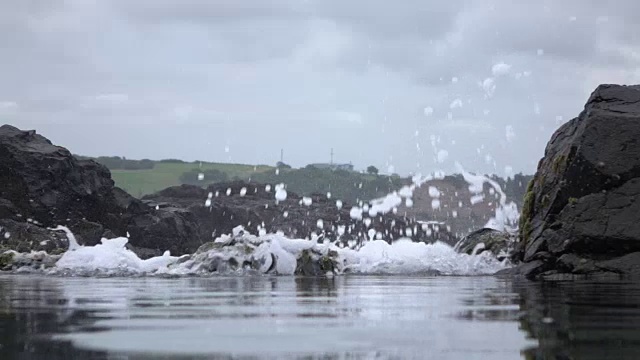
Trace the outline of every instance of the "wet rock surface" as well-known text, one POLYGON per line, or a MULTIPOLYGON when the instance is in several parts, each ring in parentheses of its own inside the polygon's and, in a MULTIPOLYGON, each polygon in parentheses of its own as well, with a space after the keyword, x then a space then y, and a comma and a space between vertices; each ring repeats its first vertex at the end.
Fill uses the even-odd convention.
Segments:
POLYGON ((9 125, 2 125, 0 129, 0 207, 0 218, 7 230, 0 239, 0 247, 24 250, 55 250, 63 248, 56 235, 49 238, 47 229, 62 225, 71 228, 80 244, 93 245, 99 243, 102 237, 112 238, 132 233, 130 244, 136 247, 152 249, 154 254, 166 248, 178 254, 194 250, 200 243, 189 230, 189 217, 179 210, 169 209, 155 210, 115 186, 107 168, 91 160, 78 160, 65 148, 53 145, 49 140, 33 131, 23 131, 9 125), (48 240, 52 245, 40 245, 48 240))
POLYGON ((473 232, 462 239, 454 247, 456 251, 468 254, 478 254, 486 251, 490 252, 499 259, 504 259, 510 256, 516 241, 516 236, 509 233, 488 228, 484 228, 473 232))
POLYGON ((238 181, 234 182, 213 184, 205 189, 191 185, 172 187, 151 195, 145 196, 142 200, 150 207, 181 209, 193 215, 201 239, 211 240, 223 234, 230 234, 235 227, 242 226, 252 233, 257 234, 262 230, 267 233, 281 232, 288 237, 314 240, 320 242, 325 240, 342 242, 345 246, 356 247, 366 240, 380 236, 392 240, 407 237, 415 241, 431 243, 439 240, 452 245, 458 240, 438 224, 422 224, 408 218, 390 213, 371 217, 368 221, 366 214, 363 219, 350 216, 351 205, 344 203, 341 208, 336 205, 336 200, 329 198, 325 195, 317 194, 304 198, 294 193, 288 193, 286 200, 277 202, 274 196, 275 186, 238 181), (210 202, 206 201, 211 195, 210 202))
POLYGON ((558 129, 548 144, 535 176, 529 186, 520 220, 521 240, 515 259, 525 263, 521 268, 512 270, 529 277, 540 278, 558 278, 562 274, 574 274, 587 276, 601 274, 616 274, 620 276, 638 276, 640 260, 640 138, 640 86, 601 85, 592 94, 581 114, 558 129))

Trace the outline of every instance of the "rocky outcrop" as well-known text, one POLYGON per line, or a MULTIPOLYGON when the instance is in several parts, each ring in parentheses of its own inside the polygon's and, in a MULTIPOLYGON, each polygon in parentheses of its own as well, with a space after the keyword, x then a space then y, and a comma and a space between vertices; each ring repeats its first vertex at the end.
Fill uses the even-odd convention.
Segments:
POLYGON ((2 232, 0 239, 0 249, 61 251, 67 246, 66 236, 60 232, 53 232, 47 229, 61 225, 69 227, 75 234, 79 243, 89 245, 97 244, 103 236, 109 238, 130 234, 130 243, 135 248, 148 248, 148 256, 167 249, 179 254, 194 250, 203 242, 194 236, 192 218, 181 209, 154 209, 114 186, 110 173, 104 166, 90 160, 78 160, 65 148, 53 145, 49 140, 33 131, 23 131, 6 124, 0 128, 0 225, 2 232))
POLYGON ((350 216, 350 206, 346 204, 339 208, 335 201, 322 194, 315 194, 307 198, 289 192, 285 201, 275 202, 275 186, 237 181, 233 182, 214 184, 204 189, 193 185, 183 185, 169 188, 142 198, 149 207, 182 209, 192 215, 198 226, 199 238, 209 241, 223 234, 230 234, 235 227, 242 226, 252 233, 257 234, 262 230, 268 233, 283 232, 287 237, 295 238, 337 241, 341 242, 346 246, 356 247, 364 241, 380 234, 386 239, 393 240, 408 236, 415 241, 431 243, 439 240, 454 246, 457 240, 445 228, 435 224, 421 224, 408 218, 391 213, 376 216, 370 219, 371 223, 350 216), (211 195, 210 204, 206 201, 211 195))
MULTIPOLYGON (((59 225, 69 227, 81 245, 96 245, 104 237, 108 238, 129 236, 129 248, 144 258, 159 255, 168 250, 175 255, 193 253, 202 245, 221 235, 230 233, 236 226, 243 226, 252 233, 281 231, 288 237, 313 239, 317 241, 334 240, 342 242, 345 246, 356 247, 367 239, 380 236, 390 240, 408 236, 415 241, 432 242, 439 240, 454 245, 457 239, 437 224, 421 224, 405 217, 391 213, 366 219, 355 219, 350 216, 351 207, 346 204, 340 207, 325 195, 314 195, 307 199, 290 192, 285 200, 275 201, 275 188, 268 185, 243 182, 215 184, 205 189, 188 185, 169 188, 139 200, 114 186, 108 169, 92 160, 79 160, 66 149, 55 145, 34 131, 23 131, 8 125, 2 125, 0 131, 0 250, 63 252, 69 244, 64 232, 51 230, 59 225)), ((324 271, 324 268, 314 268, 301 264, 301 273, 324 271)))
POLYGON ((546 148, 544 157, 539 163, 536 175, 529 185, 521 217, 521 240, 516 258, 526 264, 515 270, 529 277, 552 278, 562 274, 579 274, 584 275, 608 273, 640 277, 640 86, 601 85, 593 92, 581 114, 558 129, 552 137, 546 148))
POLYGON ((489 251, 500 260, 507 258, 511 253, 516 241, 515 236, 506 232, 496 230, 488 228, 484 228, 473 232, 466 236, 455 245, 454 249, 460 253, 473 254, 479 254, 485 251, 489 251))

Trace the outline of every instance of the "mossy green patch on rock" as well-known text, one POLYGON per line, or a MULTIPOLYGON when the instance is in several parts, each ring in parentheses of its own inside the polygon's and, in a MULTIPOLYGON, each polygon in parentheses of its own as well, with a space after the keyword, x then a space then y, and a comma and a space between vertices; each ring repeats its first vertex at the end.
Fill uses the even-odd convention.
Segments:
POLYGON ((327 255, 322 255, 317 252, 309 250, 303 250, 297 260, 297 265, 295 273, 297 275, 312 276, 325 276, 327 272, 333 272, 335 269, 335 258, 338 253, 330 251, 327 255))
POLYGON ((535 184, 535 178, 533 179, 531 179, 528 184, 526 189, 526 193, 532 192, 535 184))
POLYGON ((320 266, 321 270, 325 271, 333 271, 333 261, 330 257, 326 256, 322 256, 320 260, 320 266))
POLYGON ((567 156, 565 155, 562 155, 555 157, 552 164, 552 168, 554 172, 554 173, 558 174, 560 172, 565 168, 567 160, 567 156))
POLYGON ((0 254, 0 270, 4 269, 12 265, 14 257, 14 254, 11 252, 7 252, 0 254))
POLYGON ((530 222, 535 208, 535 191, 534 193, 535 178, 529 182, 527 187, 527 191, 525 195, 524 200, 522 211, 520 219, 521 224, 520 227, 520 238, 523 243, 526 243, 532 231, 532 226, 530 222))

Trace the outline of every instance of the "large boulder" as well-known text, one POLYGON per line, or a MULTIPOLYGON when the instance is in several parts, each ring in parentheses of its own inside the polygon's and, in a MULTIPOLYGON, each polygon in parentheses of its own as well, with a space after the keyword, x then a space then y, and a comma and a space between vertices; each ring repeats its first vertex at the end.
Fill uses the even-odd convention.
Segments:
POLYGON ((593 92, 581 114, 558 129, 552 137, 546 148, 544 157, 539 163, 536 175, 529 185, 521 217, 521 243, 516 258, 528 264, 525 276, 549 278, 564 273, 578 274, 613 273, 624 275, 640 275, 638 263, 640 244, 640 86, 601 85, 593 92))
POLYGON ((510 233, 489 228, 483 228, 469 234, 459 241, 454 247, 457 252, 469 254, 479 254, 485 251, 489 251, 500 260, 507 258, 512 253, 512 249, 515 243, 515 236, 510 233))
POLYGON ((154 209, 115 186, 107 168, 91 160, 78 160, 65 148, 53 145, 49 140, 33 131, 23 131, 9 125, 2 125, 0 131, 0 224, 5 230, 0 238, 0 247, 23 251, 34 250, 61 251, 62 242, 66 243, 66 236, 46 230, 60 225, 69 226, 80 244, 91 245, 97 244, 102 237, 129 236, 132 247, 149 249, 144 253, 150 256, 168 249, 178 254, 194 251, 203 242, 194 236, 192 216, 181 209, 154 209))

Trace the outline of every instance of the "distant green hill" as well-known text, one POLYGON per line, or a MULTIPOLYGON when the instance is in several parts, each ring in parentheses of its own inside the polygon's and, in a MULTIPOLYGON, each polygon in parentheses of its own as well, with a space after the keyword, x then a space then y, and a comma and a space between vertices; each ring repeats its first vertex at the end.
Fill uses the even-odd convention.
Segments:
MULTIPOLYGON (((248 179, 253 175, 261 172, 270 171, 275 171, 274 167, 266 166, 262 165, 258 166, 235 164, 209 163, 176 163, 156 162, 152 169, 142 170, 111 170, 113 178, 117 186, 135 196, 140 197, 147 194, 153 193, 171 186, 179 185, 183 183, 180 179, 183 174, 193 170, 205 172, 207 170, 218 170, 227 174, 230 179, 248 179)), ((211 182, 205 177, 201 183, 206 184, 211 182)))
MULTIPOLYGON (((253 175, 268 171, 275 172, 275 167, 263 165, 251 165, 203 162, 198 161, 192 162, 186 162, 181 160, 171 159, 157 161, 153 160, 132 160, 116 157, 102 157, 92 158, 75 155, 82 159, 92 159, 106 166, 111 172, 116 185, 134 196, 139 197, 173 186, 186 183, 180 179, 186 173, 196 174, 194 180, 197 180, 197 174, 215 170, 225 174, 229 180, 238 179, 248 179, 253 175)), ((199 183, 208 184, 212 181, 206 177, 199 183)))
MULTIPOLYGON (((108 167, 117 186, 134 196, 139 197, 156 192, 171 186, 186 184, 206 186, 212 183, 224 182, 232 180, 247 180, 274 185, 280 183, 286 184, 288 190, 304 196, 316 193, 325 194, 330 192, 334 198, 354 203, 358 200, 369 200, 381 197, 410 183, 410 179, 397 176, 374 175, 344 170, 321 169, 311 166, 299 169, 284 167, 277 170, 274 166, 199 162, 185 162, 181 160, 171 159, 157 161, 151 160, 133 160, 115 157, 92 158, 108 167), (203 180, 198 176, 203 175, 203 180)), ((514 179, 506 180, 497 177, 493 179, 499 182, 509 199, 516 201, 519 206, 527 184, 531 177, 518 174, 514 179)), ((447 176, 448 181, 465 183, 461 175, 447 176)))
MULTIPOLYGON (((324 194, 331 192, 334 198, 353 203, 357 200, 368 200, 383 196, 409 183, 409 179, 393 176, 374 175, 342 170, 320 169, 310 166, 300 169, 282 168, 277 171, 275 167, 263 165, 252 165, 200 162, 186 162, 174 159, 156 161, 152 160, 134 160, 117 157, 98 157, 93 159, 108 167, 117 186, 137 197, 156 192, 165 188, 182 184, 207 185, 213 183, 239 179, 271 184, 283 183, 287 184, 287 189, 301 195, 310 195, 314 193, 324 194), (204 176, 203 180, 198 179, 200 174, 204 176)), ((88 157, 76 156, 80 158, 89 159, 88 157)))

